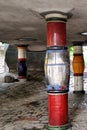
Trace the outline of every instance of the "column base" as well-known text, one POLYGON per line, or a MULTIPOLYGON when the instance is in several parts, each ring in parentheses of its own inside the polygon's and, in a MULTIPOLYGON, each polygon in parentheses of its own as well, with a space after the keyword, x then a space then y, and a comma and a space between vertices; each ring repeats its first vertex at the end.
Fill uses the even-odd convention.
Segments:
POLYGON ((48 125, 47 128, 47 130, 68 130, 71 126, 69 123, 61 126, 52 126, 48 125))
POLYGON ((85 91, 83 90, 79 91, 73 91, 74 94, 85 94, 85 91))
POLYGON ((21 82, 25 82, 27 80, 26 77, 27 76, 18 76, 18 80, 21 82))
POLYGON ((27 80, 25 79, 17 79, 21 82, 25 82, 27 80))
POLYGON ((48 93, 56 93, 54 94, 59 93, 66 93, 70 91, 68 90, 61 90, 63 91, 59 90, 60 91, 56 90, 50 91, 52 90, 47 90, 48 93))

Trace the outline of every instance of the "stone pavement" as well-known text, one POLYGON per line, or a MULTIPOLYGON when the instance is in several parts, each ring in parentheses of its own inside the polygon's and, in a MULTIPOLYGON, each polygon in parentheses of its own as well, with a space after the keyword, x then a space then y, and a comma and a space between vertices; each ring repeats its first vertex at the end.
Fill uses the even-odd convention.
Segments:
MULTIPOLYGON (((45 86, 42 81, 44 79, 44 75, 40 73, 38 74, 33 74, 33 76, 29 76, 29 81, 21 83, 20 82, 8 84, 4 84, 5 86, 5 89, 0 89, 0 130, 46 130, 45 126, 47 125, 48 121, 48 116, 47 118, 48 113, 47 106, 47 94, 45 86), (7 88, 6 86, 7 85, 7 88)), ((84 95, 76 95, 72 93, 72 88, 73 86, 71 84, 71 88, 69 94, 69 122, 70 122, 72 126, 69 130, 87 130, 87 93, 84 95)), ((86 84, 85 82, 85 86, 86 88, 86 84)))

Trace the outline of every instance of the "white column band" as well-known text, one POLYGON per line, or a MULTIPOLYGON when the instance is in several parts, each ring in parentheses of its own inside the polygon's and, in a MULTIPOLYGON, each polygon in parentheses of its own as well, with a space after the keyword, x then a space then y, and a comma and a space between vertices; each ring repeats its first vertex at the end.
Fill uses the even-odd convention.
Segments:
POLYGON ((79 45, 75 46, 74 47, 74 54, 82 54, 83 52, 82 46, 77 46, 79 45))
POLYGON ((24 47, 18 47, 18 58, 26 58, 26 48, 24 47))
POLYGON ((84 86, 83 81, 83 76, 74 76, 74 91, 80 91, 84 90, 84 87, 83 84, 84 86))

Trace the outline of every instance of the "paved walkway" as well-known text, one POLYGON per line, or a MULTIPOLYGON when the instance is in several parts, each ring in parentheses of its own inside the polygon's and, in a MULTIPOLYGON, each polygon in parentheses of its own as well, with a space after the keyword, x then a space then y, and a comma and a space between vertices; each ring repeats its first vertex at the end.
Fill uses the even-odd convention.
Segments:
MULTIPOLYGON (((48 121, 48 116, 47 118, 48 113, 47 106, 47 94, 46 89, 42 81, 44 76, 40 74, 34 75, 29 77, 30 80, 26 82, 22 83, 16 82, 18 83, 5 84, 4 82, 5 88, 6 89, 1 89, 0 92, 0 130, 46 130, 45 127, 48 121)), ((87 130, 87 93, 84 95, 76 95, 72 93, 72 88, 71 91, 69 93, 69 121, 72 125, 72 127, 68 130, 87 130)), ((3 85, 2 83, 1 87, 3 85)), ((73 88, 73 87, 74 86, 70 87, 73 88)), ((86 87, 86 82, 85 85, 86 87)))

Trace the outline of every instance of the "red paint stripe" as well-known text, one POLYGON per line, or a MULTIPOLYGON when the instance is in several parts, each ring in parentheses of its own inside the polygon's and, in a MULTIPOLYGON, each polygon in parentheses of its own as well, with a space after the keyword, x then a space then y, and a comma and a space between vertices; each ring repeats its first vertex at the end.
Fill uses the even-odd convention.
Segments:
POLYGON ((48 103, 49 117, 49 125, 54 126, 59 126, 64 125, 68 123, 68 94, 67 93, 65 94, 55 94, 53 95, 49 94, 48 97, 48 103))
POLYGON ((26 76, 18 76, 18 79, 26 79, 26 76))
POLYGON ((26 49, 26 46, 18 46, 18 49, 26 49))
POLYGON ((25 61, 27 59, 23 58, 18 58, 19 61, 25 61))
POLYGON ((74 76, 83 76, 83 72, 82 74, 80 73, 75 73, 74 76))
POLYGON ((47 25, 47 39, 48 47, 51 46, 65 46, 66 44, 66 23, 60 22, 48 22, 47 25))
POLYGON ((83 54, 73 54, 73 56, 83 56, 83 54))

